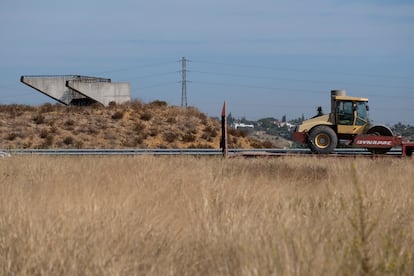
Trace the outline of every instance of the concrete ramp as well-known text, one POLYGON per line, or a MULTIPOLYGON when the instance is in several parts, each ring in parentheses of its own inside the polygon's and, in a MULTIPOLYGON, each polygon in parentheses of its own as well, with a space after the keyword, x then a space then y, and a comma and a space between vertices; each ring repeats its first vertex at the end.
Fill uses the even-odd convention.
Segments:
POLYGON ((130 101, 130 84, 128 83, 97 82, 89 81, 69 80, 66 84, 67 87, 73 90, 78 92, 87 97, 106 106, 111 102, 114 102, 118 104, 124 103, 130 101))
POLYGON ((110 79, 76 75, 64 75, 54 76, 21 76, 20 81, 25 84, 44 94, 65 105, 87 105, 95 103, 100 103, 106 106, 111 102, 120 103, 130 101, 130 87, 129 83, 112 83, 110 79))

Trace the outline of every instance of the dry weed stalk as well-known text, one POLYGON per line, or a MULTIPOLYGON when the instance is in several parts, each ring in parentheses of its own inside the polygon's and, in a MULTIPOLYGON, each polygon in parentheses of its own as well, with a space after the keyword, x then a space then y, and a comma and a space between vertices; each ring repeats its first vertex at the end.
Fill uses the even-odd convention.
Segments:
POLYGON ((374 231, 378 224, 379 219, 371 219, 369 215, 369 203, 368 198, 360 183, 359 184, 355 163, 352 163, 351 171, 352 173, 352 182, 354 186, 355 190, 354 215, 350 220, 352 227, 355 231, 355 236, 353 245, 353 249, 359 262, 360 270, 360 275, 371 275, 375 270, 373 266, 372 261, 369 254, 371 254, 369 245, 373 231, 374 231))

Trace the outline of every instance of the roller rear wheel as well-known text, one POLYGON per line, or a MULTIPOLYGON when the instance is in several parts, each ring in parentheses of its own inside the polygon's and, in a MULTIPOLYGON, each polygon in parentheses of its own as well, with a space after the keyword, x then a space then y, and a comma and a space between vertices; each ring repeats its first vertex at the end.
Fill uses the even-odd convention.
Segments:
MULTIPOLYGON (((381 136, 393 136, 393 134, 391 130, 387 127, 386 126, 378 125, 379 126, 374 126, 367 131, 367 134, 381 136)), ((374 154, 385 154, 392 148, 390 147, 388 148, 367 148, 367 150, 374 154)))

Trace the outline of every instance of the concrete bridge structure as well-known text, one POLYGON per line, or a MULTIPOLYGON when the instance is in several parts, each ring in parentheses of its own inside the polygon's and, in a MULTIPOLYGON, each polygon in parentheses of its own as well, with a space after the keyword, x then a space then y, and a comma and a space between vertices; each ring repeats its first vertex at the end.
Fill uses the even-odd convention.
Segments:
POLYGON ((111 79, 76 75, 65 75, 55 76, 45 75, 43 76, 21 76, 20 81, 23 83, 65 105, 87 105, 95 103, 99 103, 105 106, 112 102, 119 104, 130 101, 130 84, 126 82, 111 82, 111 79))

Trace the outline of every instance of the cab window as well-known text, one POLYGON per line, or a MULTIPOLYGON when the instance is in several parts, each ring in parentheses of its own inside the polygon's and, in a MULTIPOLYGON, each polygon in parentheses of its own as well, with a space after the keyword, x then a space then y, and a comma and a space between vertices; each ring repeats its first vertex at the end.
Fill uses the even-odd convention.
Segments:
POLYGON ((362 125, 366 124, 368 120, 367 107, 366 103, 364 102, 357 102, 357 116, 356 125, 362 125))
POLYGON ((338 101, 337 104, 337 108, 338 124, 345 125, 353 125, 354 120, 353 103, 354 102, 348 101, 338 101))

